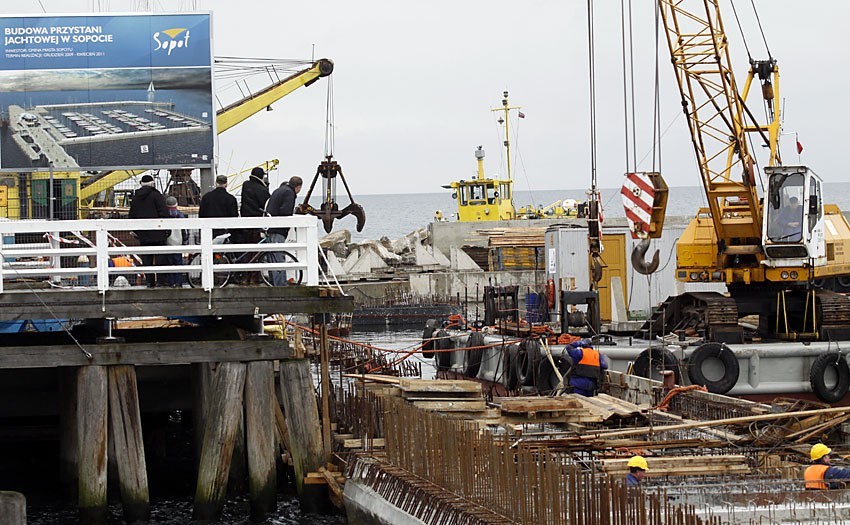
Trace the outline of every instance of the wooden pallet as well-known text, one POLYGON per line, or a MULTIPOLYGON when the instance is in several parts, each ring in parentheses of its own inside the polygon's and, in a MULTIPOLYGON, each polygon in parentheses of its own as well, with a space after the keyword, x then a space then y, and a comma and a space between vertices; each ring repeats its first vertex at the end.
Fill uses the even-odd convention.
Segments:
POLYGON ((476 417, 488 409, 483 396, 482 384, 474 381, 460 380, 437 380, 401 379, 397 386, 402 398, 417 407, 426 410, 459 414, 471 417, 476 417))

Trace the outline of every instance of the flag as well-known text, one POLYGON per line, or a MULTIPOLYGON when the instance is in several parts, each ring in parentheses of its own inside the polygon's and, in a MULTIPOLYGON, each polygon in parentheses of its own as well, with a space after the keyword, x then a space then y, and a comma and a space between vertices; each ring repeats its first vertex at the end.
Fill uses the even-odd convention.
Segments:
POLYGON ((797 150, 798 155, 802 153, 804 148, 803 149, 803 145, 797 140, 796 144, 797 150))
POLYGON ((518 117, 521 118, 525 118, 525 114, 520 111, 519 113, 518 111, 518 117))

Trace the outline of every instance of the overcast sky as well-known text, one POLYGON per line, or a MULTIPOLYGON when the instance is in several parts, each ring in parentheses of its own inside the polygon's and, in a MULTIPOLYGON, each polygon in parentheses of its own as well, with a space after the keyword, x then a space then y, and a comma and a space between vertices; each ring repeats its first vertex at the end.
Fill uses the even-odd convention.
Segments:
MULTIPOLYGON (((527 117, 519 123, 514 176, 518 189, 582 189, 590 184, 590 140, 586 1, 582 0, 475 0, 415 2, 385 0, 276 2, 217 0, 151 1, 154 11, 177 11, 192 6, 213 12, 216 56, 310 59, 314 43, 317 56, 333 59, 336 138, 334 152, 355 195, 383 193, 433 193, 452 180, 472 177, 476 168, 473 152, 479 144, 485 147, 487 175, 504 175, 502 134, 490 109, 499 105, 504 89, 527 117)), ((848 71, 841 65, 850 3, 841 1, 755 0, 772 55, 780 61, 786 132, 796 132, 805 149, 801 159, 829 182, 845 182, 841 138, 846 136, 848 71)), ((281 176, 297 174, 310 180, 323 156, 327 80, 322 80, 277 102, 272 112, 262 112, 219 136, 218 169, 227 173, 273 158, 281 159, 281 176)), ((602 187, 619 187, 626 169, 619 1, 596 0, 598 180, 602 187)), ((652 88, 654 64, 654 1, 632 0, 637 115, 638 169, 651 170, 652 88)), ((669 128, 662 141, 662 172, 671 186, 696 186, 699 180, 666 49, 661 47, 662 127, 669 128)), ((93 11, 133 12, 144 2, 125 0, 23 0, 4 3, 4 13, 61 13, 93 11)), ((721 3, 739 83, 745 78, 747 56, 728 0, 721 3)), ((749 0, 735 2, 754 58, 766 57, 749 0)), ((793 133, 782 140, 784 164, 797 164, 793 133)))

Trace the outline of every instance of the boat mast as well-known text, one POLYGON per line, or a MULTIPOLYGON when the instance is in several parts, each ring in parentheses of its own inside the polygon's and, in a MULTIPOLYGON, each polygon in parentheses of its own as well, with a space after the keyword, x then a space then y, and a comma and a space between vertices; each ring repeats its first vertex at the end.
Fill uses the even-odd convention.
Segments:
POLYGON ((508 99, 508 91, 503 91, 502 107, 498 108, 492 108, 491 111, 504 113, 504 115, 499 117, 497 122, 501 125, 504 124, 505 130, 505 136, 504 145, 506 149, 507 165, 507 179, 512 181, 510 148, 510 140, 509 115, 509 111, 514 109, 519 110, 521 106, 509 106, 508 99))

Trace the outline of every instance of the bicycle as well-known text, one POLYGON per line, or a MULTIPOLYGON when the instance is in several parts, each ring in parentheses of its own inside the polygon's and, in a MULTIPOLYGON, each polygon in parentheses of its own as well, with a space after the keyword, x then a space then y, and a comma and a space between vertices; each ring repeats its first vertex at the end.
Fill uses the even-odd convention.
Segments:
MULTIPOLYGON (((290 252, 282 250, 274 252, 267 251, 245 252, 238 255, 218 252, 213 254, 213 264, 274 264, 272 257, 274 253, 282 254, 284 263, 298 262, 297 258, 290 252)), ((213 283, 215 288, 222 288, 230 282, 231 272, 218 272, 214 272, 213 283)), ((195 271, 189 270, 187 274, 187 279, 191 287, 197 288, 202 286, 202 274, 200 270, 195 271)), ((296 285, 301 284, 304 272, 300 269, 286 270, 289 284, 296 285)), ((272 272, 285 270, 273 270, 263 269, 259 271, 261 281, 268 286, 273 286, 273 276, 272 272)), ((214 238, 213 244, 230 244, 230 232, 214 238)), ((191 256, 188 266, 201 266, 201 254, 197 253, 191 256)), ((264 235, 257 244, 269 243, 268 237, 264 235)), ((239 274, 252 272, 235 272, 239 274)))

